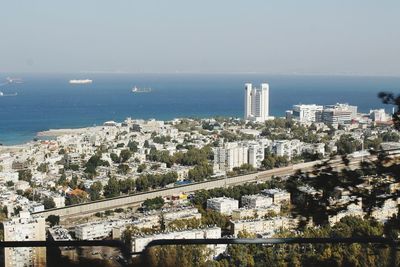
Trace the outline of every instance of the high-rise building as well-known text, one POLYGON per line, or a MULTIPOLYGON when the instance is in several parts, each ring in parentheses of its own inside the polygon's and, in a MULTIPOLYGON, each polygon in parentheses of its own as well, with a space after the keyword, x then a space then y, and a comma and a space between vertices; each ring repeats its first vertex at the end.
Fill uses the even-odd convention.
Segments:
MULTIPOLYGON (((45 224, 45 219, 42 217, 32 217, 27 211, 20 211, 19 218, 15 218, 10 221, 3 222, 4 232, 4 241, 46 241, 45 224)), ((4 248, 4 266, 46 266, 46 248, 42 247, 23 247, 19 248, 4 248)))
POLYGON ((260 88, 253 87, 251 83, 245 83, 245 92, 244 115, 244 119, 262 122, 266 121, 269 117, 269 85, 266 83, 262 83, 260 88))

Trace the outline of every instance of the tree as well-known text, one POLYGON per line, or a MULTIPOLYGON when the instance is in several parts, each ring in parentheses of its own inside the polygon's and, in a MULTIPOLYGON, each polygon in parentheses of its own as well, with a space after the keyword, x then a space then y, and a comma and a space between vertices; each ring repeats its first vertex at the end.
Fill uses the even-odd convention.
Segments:
POLYGON ((118 173, 126 175, 129 171, 130 169, 128 165, 126 164, 120 164, 118 167, 118 173))
POLYGON ((202 181, 205 179, 210 177, 213 173, 213 169, 211 165, 205 162, 203 163, 198 165, 193 168, 194 169, 189 170, 188 177, 190 180, 195 181, 202 181))
POLYGON ((338 154, 343 155, 350 154, 361 148, 361 142, 357 140, 355 140, 352 136, 347 134, 342 134, 339 139, 336 143, 338 151, 338 154))
POLYGON ((104 195, 106 198, 110 198, 115 197, 120 195, 120 189, 119 184, 116 178, 112 177, 108 180, 108 181, 107 185, 104 188, 104 195))
POLYGON ((49 164, 47 163, 42 163, 37 167, 37 171, 39 171, 43 173, 47 173, 49 171, 49 167, 48 169, 49 164))
POLYGON ((50 215, 46 218, 46 222, 49 222, 50 226, 51 227, 52 227, 59 224, 60 220, 60 217, 56 215, 50 215))
POLYGON ((149 210, 157 210, 162 208, 164 204, 165 203, 163 198, 161 197, 155 197, 157 198, 149 199, 145 200, 142 205, 144 209, 149 210))
POLYGON ((65 172, 64 174, 63 172, 57 182, 58 185, 65 185, 67 183, 66 178, 65 172))
POLYGON ((117 154, 115 153, 110 153, 110 157, 113 162, 115 163, 119 163, 119 159, 120 160, 117 154))
POLYGON ((44 197, 43 204, 45 209, 48 209, 55 208, 55 203, 53 199, 48 197, 46 197, 45 199, 44 197))
POLYGON ((27 170, 22 170, 18 171, 18 179, 21 180, 31 182, 32 176, 31 170, 29 169, 25 169, 27 170))
POLYGON ((128 145, 127 145, 129 149, 132 153, 136 153, 138 150, 138 143, 135 141, 129 141, 128 145))
POLYGON ((119 155, 120 161, 121 162, 125 162, 132 156, 132 152, 131 154, 130 150, 126 149, 124 151, 123 149, 120 153, 120 157, 119 155))
POLYGON ((140 173, 142 173, 145 169, 146 171, 147 165, 143 163, 144 164, 140 164, 137 168, 137 172, 140 173))
POLYGON ((90 199, 93 201, 97 200, 101 198, 101 192, 103 188, 101 182, 97 181, 90 186, 89 193, 90 199))

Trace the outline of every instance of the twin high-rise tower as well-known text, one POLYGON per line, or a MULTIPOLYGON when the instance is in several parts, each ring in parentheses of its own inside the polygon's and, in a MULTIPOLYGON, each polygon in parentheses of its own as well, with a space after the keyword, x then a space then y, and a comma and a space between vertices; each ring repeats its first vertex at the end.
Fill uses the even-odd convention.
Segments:
POLYGON ((244 115, 244 120, 250 120, 259 122, 263 122, 269 119, 269 85, 266 83, 262 83, 260 88, 253 87, 251 83, 245 83, 245 92, 244 115))

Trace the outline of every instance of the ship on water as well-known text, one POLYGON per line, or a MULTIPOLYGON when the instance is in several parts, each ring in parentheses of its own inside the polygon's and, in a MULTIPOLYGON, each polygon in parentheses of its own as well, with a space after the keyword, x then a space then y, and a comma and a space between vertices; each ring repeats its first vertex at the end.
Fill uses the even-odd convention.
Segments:
POLYGON ((71 84, 90 84, 94 81, 90 79, 73 79, 68 82, 71 84))
POLYGON ((152 89, 150 88, 139 88, 135 86, 132 88, 132 92, 135 93, 148 93, 152 91, 152 89))
POLYGON ((0 97, 6 97, 13 96, 17 96, 17 92, 9 94, 6 94, 1 91, 0 92, 0 97))

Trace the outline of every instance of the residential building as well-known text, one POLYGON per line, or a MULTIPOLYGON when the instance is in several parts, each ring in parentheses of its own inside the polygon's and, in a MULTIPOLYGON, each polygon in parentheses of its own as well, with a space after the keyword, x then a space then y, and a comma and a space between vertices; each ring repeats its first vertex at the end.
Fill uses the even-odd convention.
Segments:
POLYGON ((279 204, 290 203, 291 198, 291 194, 288 192, 284 190, 274 188, 276 189, 266 189, 262 191, 262 194, 273 198, 273 203, 275 204, 279 204))
MULTIPOLYGON (((215 239, 221 238, 221 228, 217 227, 211 227, 213 228, 196 229, 180 231, 169 232, 165 232, 152 235, 148 235, 132 236, 132 252, 142 252, 146 248, 147 244, 154 240, 171 239, 204 239, 217 238, 215 239)), ((208 245, 207 247, 213 251, 213 255, 216 256, 225 251, 226 245, 208 245)))
POLYGON ((245 231, 248 233, 259 235, 265 234, 271 236, 277 231, 282 228, 285 229, 293 229, 297 227, 300 220, 287 217, 275 217, 268 219, 247 220, 237 221, 231 221, 231 225, 232 233, 236 238, 239 233, 245 231))
POLYGON ((245 101, 244 108, 245 106, 244 115, 244 119, 249 120, 257 121, 258 122, 262 122, 266 121, 269 117, 269 85, 266 83, 262 83, 260 88, 253 87, 251 83, 245 83, 245 101))
POLYGON ((246 195, 242 196, 241 201, 243 207, 254 208, 266 207, 272 205, 273 203, 273 198, 265 195, 259 194, 255 195, 246 195))
POLYGON ((229 142, 231 143, 226 143, 221 147, 214 148, 214 171, 232 171, 234 167, 239 167, 244 164, 248 162, 248 148, 241 143, 235 142, 229 142))
POLYGON ((318 117, 321 113, 323 109, 323 105, 309 104, 311 105, 297 104, 299 105, 294 105, 292 110, 291 117, 296 120, 302 123, 309 123, 319 121, 318 117))
POLYGON ((240 208, 239 207, 239 201, 232 198, 222 197, 218 197, 220 198, 212 198, 207 200, 207 208, 218 212, 225 215, 230 215, 232 214, 232 210, 240 208))
MULTIPOLYGON (((3 222, 4 232, 4 241, 46 241, 45 223, 45 219, 41 217, 32 217, 28 211, 20 211, 18 218, 15 218, 10 221, 3 222)), ((4 248, 4 267, 19 266, 46 266, 46 248, 42 247, 25 247, 21 248, 4 248)))

